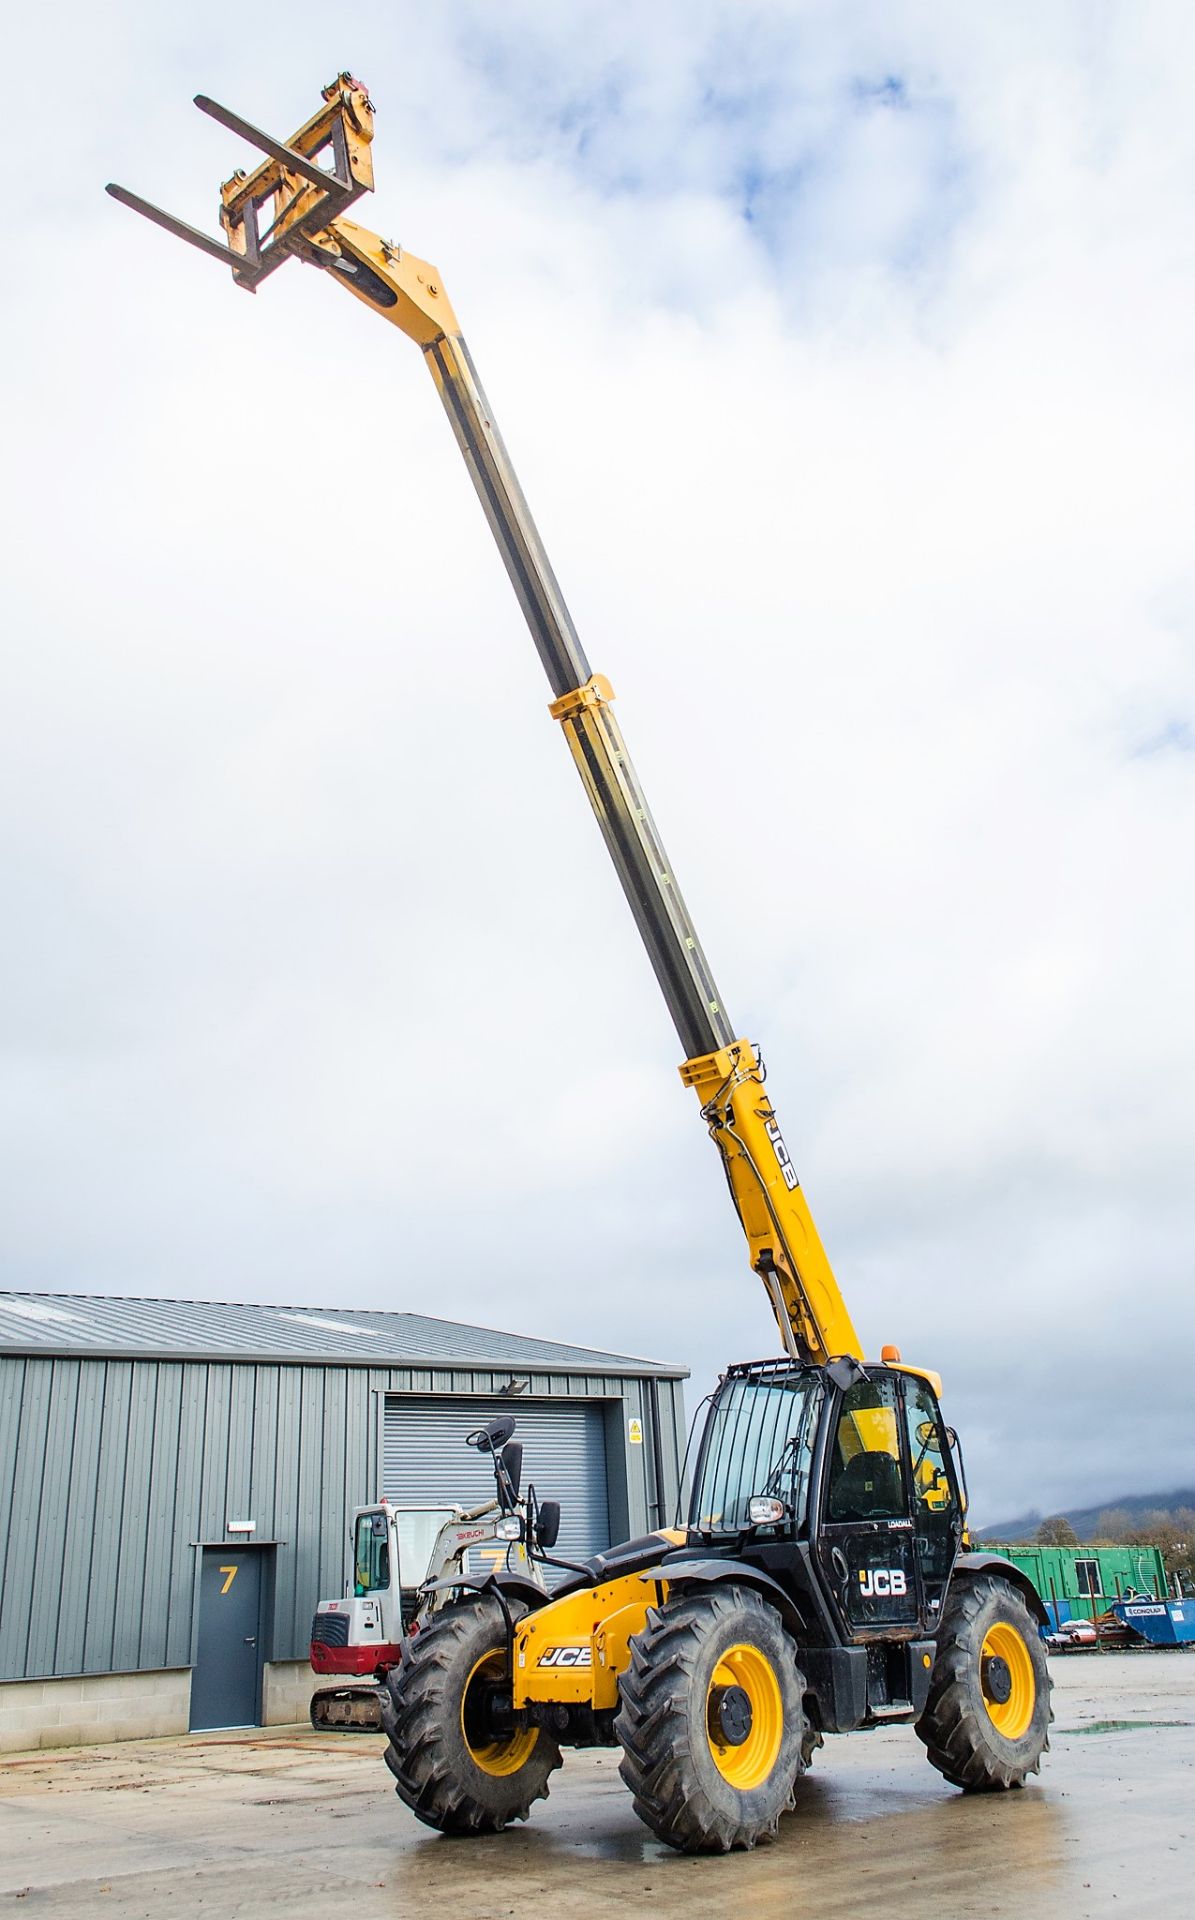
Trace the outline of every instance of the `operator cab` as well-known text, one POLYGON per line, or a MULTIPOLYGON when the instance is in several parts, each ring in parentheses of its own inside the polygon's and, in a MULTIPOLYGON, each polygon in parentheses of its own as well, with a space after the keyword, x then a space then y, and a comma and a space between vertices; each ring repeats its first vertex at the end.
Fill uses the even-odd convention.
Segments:
POLYGON ((389 1598, 397 1574, 399 1617, 389 1622, 390 1629, 405 1631, 419 1610, 422 1586, 428 1575, 430 1558, 441 1530, 456 1514, 457 1508, 446 1506, 397 1508, 382 1506, 357 1511, 354 1530, 353 1596, 358 1599, 377 1595, 384 1610, 393 1604, 389 1598), (391 1542, 397 1547, 398 1567, 392 1564, 391 1542))
POLYGON ((696 1467, 688 1524, 688 1550, 718 1548, 758 1565, 788 1590, 801 1610, 820 1616, 831 1640, 855 1642, 933 1634, 962 1536, 964 1503, 953 1455, 954 1436, 944 1424, 931 1378, 891 1363, 833 1362, 824 1369, 783 1359, 733 1366, 723 1377, 710 1405, 696 1467))

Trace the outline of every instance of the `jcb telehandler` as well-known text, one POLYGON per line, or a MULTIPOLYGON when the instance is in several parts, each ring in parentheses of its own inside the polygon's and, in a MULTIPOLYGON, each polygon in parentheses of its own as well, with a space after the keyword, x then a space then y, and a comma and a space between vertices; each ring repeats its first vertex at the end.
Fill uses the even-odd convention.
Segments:
POLYGON ((115 196, 231 267, 235 283, 251 291, 289 257, 311 263, 418 344, 438 390, 549 678, 553 716, 562 726, 685 1051, 681 1080, 694 1089, 780 1332, 783 1356, 729 1366, 707 1406, 684 1525, 628 1542, 569 1569, 550 1598, 518 1574, 461 1580, 388 1680, 384 1716, 397 1792, 423 1822, 449 1833, 488 1833, 528 1814, 568 1745, 616 1745, 637 1812, 662 1841, 686 1851, 724 1851, 772 1837, 823 1734, 909 1720, 945 1779, 969 1792, 1015 1788, 1039 1768, 1051 1715, 1038 1597, 1008 1561, 967 1549, 960 1453, 940 1410, 938 1376, 903 1362, 894 1346, 867 1360, 812 1220, 769 1095, 759 1048, 737 1035, 715 984, 612 713, 610 684, 591 670, 513 471, 437 269, 342 216, 372 181, 373 111, 364 87, 345 73, 325 90, 322 109, 282 143, 201 96, 196 104, 268 157, 221 188, 222 244, 116 187, 115 196))

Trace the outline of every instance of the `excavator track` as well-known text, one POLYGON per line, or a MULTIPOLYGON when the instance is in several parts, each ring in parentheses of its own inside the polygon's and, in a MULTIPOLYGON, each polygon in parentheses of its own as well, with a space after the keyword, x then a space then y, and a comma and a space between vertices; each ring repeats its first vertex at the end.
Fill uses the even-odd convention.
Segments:
POLYGON ((313 1694, 310 1704, 310 1721, 316 1731, 382 1732, 381 1689, 371 1685, 321 1689, 313 1694))

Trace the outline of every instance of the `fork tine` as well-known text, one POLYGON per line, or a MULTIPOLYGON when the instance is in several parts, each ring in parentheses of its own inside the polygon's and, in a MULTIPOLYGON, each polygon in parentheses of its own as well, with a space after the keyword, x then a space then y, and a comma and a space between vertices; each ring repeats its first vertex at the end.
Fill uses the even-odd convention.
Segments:
POLYGON ((244 277, 244 283, 253 291, 252 282, 256 276, 252 263, 225 245, 118 184, 108 182, 106 190, 111 197, 222 263, 244 277))
POLYGON ((332 186, 350 189, 352 182, 322 168, 313 160, 254 126, 207 96, 195 95, 194 104, 224 127, 240 136, 288 169, 325 190, 332 186))

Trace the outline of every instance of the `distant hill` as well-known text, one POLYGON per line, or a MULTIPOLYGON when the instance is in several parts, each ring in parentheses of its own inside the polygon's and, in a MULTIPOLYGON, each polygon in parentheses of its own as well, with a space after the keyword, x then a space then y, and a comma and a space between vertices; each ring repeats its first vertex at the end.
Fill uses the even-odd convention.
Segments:
MULTIPOLYGON (((1178 1508, 1195 1509, 1195 1487, 1163 1493, 1136 1494, 1110 1498, 1088 1508, 1064 1510, 1063 1515, 1070 1523, 1081 1542, 1097 1531, 1100 1515, 1112 1511, 1125 1512, 1138 1524, 1141 1515, 1159 1511, 1172 1511, 1178 1508)), ((1044 1516, 1039 1512, 1032 1511, 1014 1520, 978 1530, 975 1537, 982 1540, 1011 1541, 1031 1539, 1044 1516)))

